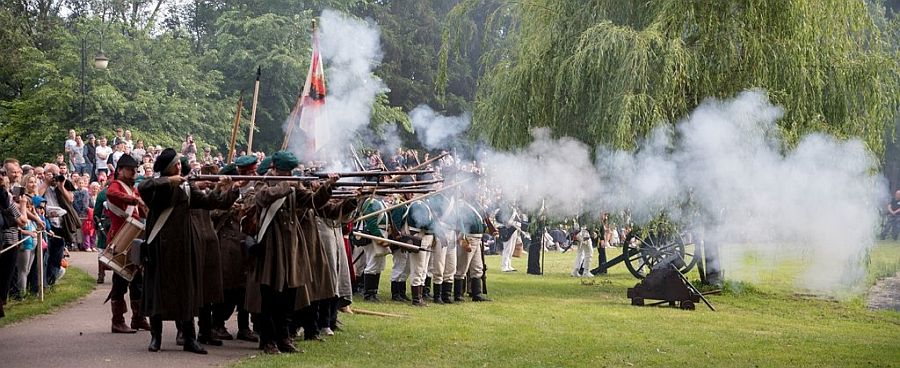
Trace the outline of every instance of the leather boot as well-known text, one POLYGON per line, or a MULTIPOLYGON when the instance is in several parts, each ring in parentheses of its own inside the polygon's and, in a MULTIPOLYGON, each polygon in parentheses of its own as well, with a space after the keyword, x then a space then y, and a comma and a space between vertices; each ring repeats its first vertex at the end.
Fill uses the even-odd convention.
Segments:
POLYGON ((132 329, 125 323, 125 319, 124 315, 127 311, 127 306, 125 300, 111 300, 112 321, 111 328, 111 333, 136 333, 137 331, 132 329))
POLYGON ((397 284, 398 295, 402 301, 411 301, 411 299, 407 296, 406 291, 406 282, 404 281, 398 281, 397 284))
POLYGON ((452 291, 453 293, 453 283, 445 282, 441 284, 441 289, 440 298, 444 304, 453 304, 452 291))
POLYGON ((463 279, 455 279, 454 286, 453 297, 454 302, 460 302, 464 301, 463 296, 463 291, 465 284, 463 279))
POLYGON ((426 305, 423 293, 424 286, 411 286, 412 298, 412 305, 419 307, 425 307, 426 305))
POLYGON ((493 300, 485 296, 481 292, 482 288, 481 279, 479 278, 473 278, 469 280, 470 282, 470 290, 471 296, 473 301, 478 302, 492 301, 493 300))
POLYGON ((185 351, 192 352, 198 354, 208 354, 208 352, 201 346, 197 340, 195 327, 193 320, 180 321, 182 332, 184 339, 184 343, 183 350, 185 351))
POLYGON ((152 352, 156 352, 160 350, 161 343, 162 325, 162 319, 159 315, 150 318, 150 330, 151 338, 150 343, 148 347, 148 351, 152 352))
POLYGON ((432 277, 426 277, 423 286, 423 298, 430 298, 431 296, 431 290, 430 290, 432 283, 432 277))
POLYGON ((303 352, 297 348, 294 344, 292 338, 285 338, 280 340, 276 343, 277 349, 282 353, 292 353, 303 352))
POLYGON ((364 300, 374 302, 379 302, 378 294, 380 279, 380 274, 364 274, 364 286, 365 290, 364 295, 364 300))
POLYGON ((399 294, 399 287, 398 282, 394 281, 391 281, 391 296, 392 294, 391 300, 394 301, 403 301, 399 294))
POLYGON ((443 302, 440 295, 441 289, 442 284, 438 283, 434 283, 432 288, 433 292, 433 303, 439 304, 443 304, 443 302))
POLYGON ((104 284, 105 282, 105 271, 106 267, 103 263, 98 261, 98 265, 97 284, 104 284))
POLYGON ((260 342, 259 338, 252 330, 248 329, 239 329, 238 332, 235 337, 238 340, 246 341, 251 342, 260 342))
POLYGON ((151 326, 142 312, 141 305, 142 301, 139 299, 131 300, 132 315, 131 320, 130 327, 135 330, 150 330, 151 326))

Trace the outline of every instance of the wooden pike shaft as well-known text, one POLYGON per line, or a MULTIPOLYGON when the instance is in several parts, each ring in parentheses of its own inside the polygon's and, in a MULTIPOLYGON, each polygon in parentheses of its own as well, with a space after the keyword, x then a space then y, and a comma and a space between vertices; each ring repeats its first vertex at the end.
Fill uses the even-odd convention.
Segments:
POLYGON ((357 314, 377 316, 384 317, 393 317, 397 318, 404 317, 401 315, 388 313, 372 311, 370 310, 362 309, 354 307, 353 309, 353 313, 357 314))
POLYGON ((233 123, 233 127, 231 137, 227 162, 231 163, 234 159, 235 151, 236 140, 238 128, 240 124, 240 120, 242 112, 243 102, 243 92, 242 90, 237 105, 236 114, 233 123))
POLYGON ((250 125, 248 139, 247 152, 249 155, 252 151, 252 147, 255 124, 256 113, 257 109, 258 97, 260 82, 261 67, 258 67, 256 79, 254 87, 254 93, 252 103, 252 107, 250 125))

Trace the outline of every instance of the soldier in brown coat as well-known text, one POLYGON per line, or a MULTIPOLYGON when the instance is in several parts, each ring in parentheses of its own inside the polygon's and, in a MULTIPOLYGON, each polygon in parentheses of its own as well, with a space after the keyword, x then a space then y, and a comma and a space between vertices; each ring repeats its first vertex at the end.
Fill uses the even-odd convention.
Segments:
MULTIPOLYGON (((324 291, 309 286, 321 282, 313 277, 318 273, 310 256, 318 251, 307 249, 307 229, 302 220, 316 204, 324 205, 329 200, 336 177, 331 175, 318 190, 312 191, 297 182, 283 182, 258 185, 255 190, 254 201, 260 210, 258 244, 250 249, 251 256, 247 284, 247 309, 256 314, 262 347, 265 353, 298 352, 289 336, 287 322, 288 317, 311 298, 316 298, 324 291), (307 300, 300 300, 308 294, 307 300)), ((274 154, 272 160, 275 175, 288 177, 299 162, 293 153, 282 151, 274 154)))

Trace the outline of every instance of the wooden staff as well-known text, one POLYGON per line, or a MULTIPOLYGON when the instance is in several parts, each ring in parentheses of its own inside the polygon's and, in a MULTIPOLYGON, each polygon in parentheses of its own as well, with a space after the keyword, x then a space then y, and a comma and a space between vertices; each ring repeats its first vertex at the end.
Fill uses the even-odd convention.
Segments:
POLYGON ((243 104, 243 91, 242 89, 237 105, 236 114, 233 123, 233 127, 230 141, 229 152, 227 160, 229 163, 233 162, 235 153, 235 149, 237 133, 240 122, 243 104))
POLYGON ((384 317, 404 317, 401 315, 388 313, 372 311, 370 310, 362 309, 355 307, 352 310, 354 314, 368 315, 384 317))
POLYGON ((410 251, 419 252, 417 251, 431 252, 431 250, 427 250, 420 247, 410 244, 401 242, 386 238, 376 236, 360 232, 352 232, 350 236, 354 236, 368 239, 370 240, 383 242, 403 248, 410 251))
POLYGON ((356 218, 353 222, 360 221, 372 217, 376 216, 391 210, 402 206, 417 200, 423 199, 458 186, 474 178, 474 177, 465 179, 454 184, 417 197, 411 199, 385 208, 377 211, 372 212, 362 216, 356 218))
POLYGON ((250 126, 248 139, 247 150, 248 154, 252 152, 252 147, 255 124, 256 113, 257 109, 258 97, 260 82, 261 68, 262 67, 258 66, 254 88, 254 93, 252 102, 252 106, 250 126))

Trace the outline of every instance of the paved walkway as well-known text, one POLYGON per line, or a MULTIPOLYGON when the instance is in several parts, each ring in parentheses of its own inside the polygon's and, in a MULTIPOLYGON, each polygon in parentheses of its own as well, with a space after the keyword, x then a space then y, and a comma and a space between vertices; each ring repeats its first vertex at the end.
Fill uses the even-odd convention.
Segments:
MULTIPOLYGON (((110 334, 110 304, 103 304, 111 286, 111 273, 107 272, 106 284, 100 285, 84 298, 65 307, 52 314, 39 316, 19 323, 0 328, 0 367, 8 368, 21 367, 90 367, 145 368, 223 366, 245 357, 257 354, 256 344, 242 341, 226 341, 224 346, 218 347, 205 346, 210 355, 198 355, 182 351, 175 343, 175 331, 174 322, 164 321, 162 352, 148 353, 149 331, 141 331, 135 334, 110 334)), ((93 275, 97 272, 97 253, 71 252, 70 264, 93 275)), ((235 316, 226 325, 233 334, 237 329, 235 316)), ((131 319, 129 310, 125 320, 131 319)))

